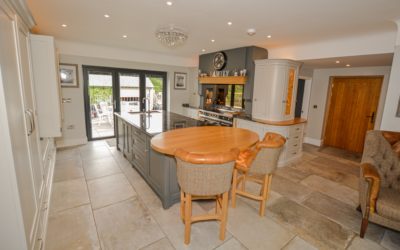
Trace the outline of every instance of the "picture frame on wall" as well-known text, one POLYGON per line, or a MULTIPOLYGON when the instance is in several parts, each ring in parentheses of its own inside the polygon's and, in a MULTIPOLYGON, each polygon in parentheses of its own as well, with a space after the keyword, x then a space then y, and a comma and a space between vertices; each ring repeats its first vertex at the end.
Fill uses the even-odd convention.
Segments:
POLYGON ((174 88, 177 89, 182 89, 182 90, 186 89, 187 78, 187 74, 185 73, 175 72, 174 79, 174 88))
POLYGON ((59 64, 59 69, 60 83, 61 87, 65 87, 78 88, 79 86, 78 69, 78 65, 76 64, 59 64))

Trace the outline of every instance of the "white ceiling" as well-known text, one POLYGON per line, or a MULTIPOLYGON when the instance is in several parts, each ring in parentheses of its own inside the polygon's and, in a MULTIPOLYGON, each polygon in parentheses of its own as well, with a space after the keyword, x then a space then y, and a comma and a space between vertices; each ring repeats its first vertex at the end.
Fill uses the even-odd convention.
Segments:
POLYGON ((27 0, 37 24, 36 30, 40 33, 54 36, 59 39, 110 46, 120 48, 150 51, 185 57, 194 57, 201 53, 202 48, 207 49, 204 53, 243 46, 254 45, 269 48, 314 42, 381 32, 396 32, 396 25, 391 21, 400 18, 400 0, 241 0, 171 0, 174 4, 169 7, 164 0, 27 0), (173 24, 186 29, 190 37, 184 46, 173 49, 162 46, 156 39, 154 33, 158 27, 173 24), (246 34, 248 27, 257 29, 257 34, 251 37, 246 34), (106 19, 103 14, 109 14, 110 18, 106 19), (228 21, 234 22, 232 26, 227 25, 228 21), (65 28, 60 27, 65 23, 69 26, 65 28), (121 38, 124 34, 129 36, 125 39, 121 38), (267 35, 272 35, 271 39, 267 39, 267 35), (216 39, 215 43, 211 43, 211 39, 216 39))
POLYGON ((348 67, 358 67, 381 66, 391 66, 393 59, 393 53, 388 53, 386 54, 377 54, 357 56, 340 57, 334 58, 328 58, 308 60, 302 60, 303 64, 302 67, 305 68, 315 69, 316 68, 341 68, 346 67, 347 64, 351 66, 348 67))

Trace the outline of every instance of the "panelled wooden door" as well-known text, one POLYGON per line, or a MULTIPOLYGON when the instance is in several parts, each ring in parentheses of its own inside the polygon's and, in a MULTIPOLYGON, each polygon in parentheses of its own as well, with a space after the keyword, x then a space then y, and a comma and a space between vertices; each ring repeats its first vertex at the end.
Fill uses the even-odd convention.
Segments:
POLYGON ((361 153, 363 150, 365 137, 367 130, 372 130, 374 126, 383 78, 382 76, 374 76, 372 77, 334 77, 331 82, 330 97, 328 116, 326 120, 326 125, 324 139, 324 145, 344 149, 349 151, 361 153))

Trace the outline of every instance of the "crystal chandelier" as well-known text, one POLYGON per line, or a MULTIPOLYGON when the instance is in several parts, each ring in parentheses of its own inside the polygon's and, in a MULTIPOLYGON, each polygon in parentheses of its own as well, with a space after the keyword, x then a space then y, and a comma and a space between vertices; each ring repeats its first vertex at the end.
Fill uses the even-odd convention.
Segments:
POLYGON ((157 38, 160 42, 168 47, 174 47, 178 46, 182 44, 187 40, 188 36, 185 31, 181 29, 176 27, 171 26, 169 27, 164 27, 157 30, 155 34, 157 38))

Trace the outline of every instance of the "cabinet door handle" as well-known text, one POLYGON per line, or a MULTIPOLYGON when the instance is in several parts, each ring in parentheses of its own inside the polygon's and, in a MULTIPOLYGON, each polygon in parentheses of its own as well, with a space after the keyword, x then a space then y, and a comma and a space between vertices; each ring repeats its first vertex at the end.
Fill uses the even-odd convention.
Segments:
POLYGON ((29 123, 30 127, 28 131, 27 130, 27 134, 28 136, 32 135, 34 129, 32 121, 32 115, 29 109, 25 110, 26 117, 27 115, 29 119, 29 123))

